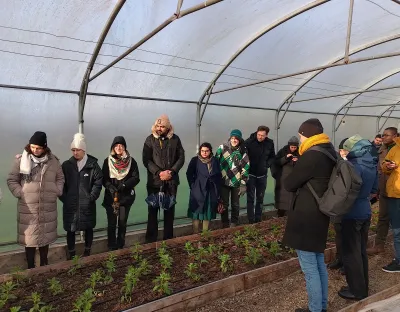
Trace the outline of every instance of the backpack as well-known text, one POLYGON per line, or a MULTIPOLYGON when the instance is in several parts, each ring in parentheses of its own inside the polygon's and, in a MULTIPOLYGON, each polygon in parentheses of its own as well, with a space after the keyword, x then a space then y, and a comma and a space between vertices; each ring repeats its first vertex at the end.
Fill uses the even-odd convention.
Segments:
POLYGON ((308 150, 314 150, 322 153, 331 159, 335 164, 329 181, 328 188, 321 199, 315 191, 310 182, 306 182, 308 187, 318 203, 320 211, 324 214, 330 217, 336 217, 349 213, 360 191, 362 184, 362 180, 352 164, 340 157, 336 158, 323 148, 315 146, 308 150))

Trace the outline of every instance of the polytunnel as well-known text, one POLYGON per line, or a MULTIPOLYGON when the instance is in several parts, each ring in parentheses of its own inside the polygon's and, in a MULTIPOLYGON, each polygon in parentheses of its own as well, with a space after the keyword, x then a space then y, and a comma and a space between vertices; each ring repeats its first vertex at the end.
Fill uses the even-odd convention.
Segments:
MULTIPOLYGON (((33 131, 40 130, 47 132, 51 149, 62 160, 69 159, 69 148, 74 132, 85 132, 89 152, 101 161, 107 157, 113 136, 124 135, 128 143, 128 149, 140 165, 143 144, 155 119, 163 113, 168 114, 185 147, 187 160, 194 156, 198 142, 209 141, 215 147, 225 141, 233 128, 240 128, 247 138, 261 124, 271 127, 270 137, 275 141, 276 148, 282 147, 292 135, 296 135, 299 124, 311 116, 319 118, 334 142, 356 132, 370 139, 386 126, 397 126, 400 115, 400 3, 396 0, 246 0, 127 0, 102 0, 94 1, 64 0, 27 0, 5 2, 0 13, 0 100, 1 131, 0 184, 4 194, 0 235, 3 247, 15 241, 15 202, 7 190, 5 180, 15 154, 20 153, 33 131)), ((146 178, 145 169, 140 166, 141 181, 135 206, 131 213, 132 226, 147 220, 147 212, 144 202, 146 178)), ((177 219, 185 217, 188 193, 186 183, 179 189, 177 219)), ((107 218, 98 200, 98 228, 105 228, 107 218)), ((272 202, 273 182, 270 178, 266 202, 272 202)), ((60 219, 59 234, 63 233, 60 219)))

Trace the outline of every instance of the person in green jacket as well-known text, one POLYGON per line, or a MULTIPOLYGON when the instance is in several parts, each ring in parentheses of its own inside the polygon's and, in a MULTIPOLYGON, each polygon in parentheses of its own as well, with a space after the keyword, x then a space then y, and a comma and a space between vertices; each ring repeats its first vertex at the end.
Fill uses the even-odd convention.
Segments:
POLYGON ((221 215, 221 219, 224 227, 229 227, 229 216, 228 212, 229 206, 229 198, 231 198, 231 220, 230 227, 234 227, 238 224, 239 212, 240 207, 239 202, 240 197, 246 193, 246 184, 249 177, 249 172, 250 164, 244 141, 240 130, 236 129, 231 131, 229 141, 219 146, 215 156, 220 164, 222 176, 221 196, 224 207, 224 211, 221 215))

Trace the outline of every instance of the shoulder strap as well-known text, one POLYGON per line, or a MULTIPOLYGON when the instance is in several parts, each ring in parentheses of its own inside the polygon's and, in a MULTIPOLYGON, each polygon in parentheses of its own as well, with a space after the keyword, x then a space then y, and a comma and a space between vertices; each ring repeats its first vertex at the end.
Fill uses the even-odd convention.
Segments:
POLYGON ((309 149, 310 150, 314 150, 322 153, 328 157, 329 158, 336 163, 337 161, 337 159, 333 156, 325 149, 318 146, 314 146, 309 149))

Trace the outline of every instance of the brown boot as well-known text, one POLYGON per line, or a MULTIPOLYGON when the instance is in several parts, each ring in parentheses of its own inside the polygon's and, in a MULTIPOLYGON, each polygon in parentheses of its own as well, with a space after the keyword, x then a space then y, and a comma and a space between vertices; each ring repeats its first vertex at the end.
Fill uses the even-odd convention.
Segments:
POLYGON ((376 244, 372 247, 367 249, 367 253, 369 256, 374 255, 381 253, 385 252, 384 251, 384 244, 376 244))

